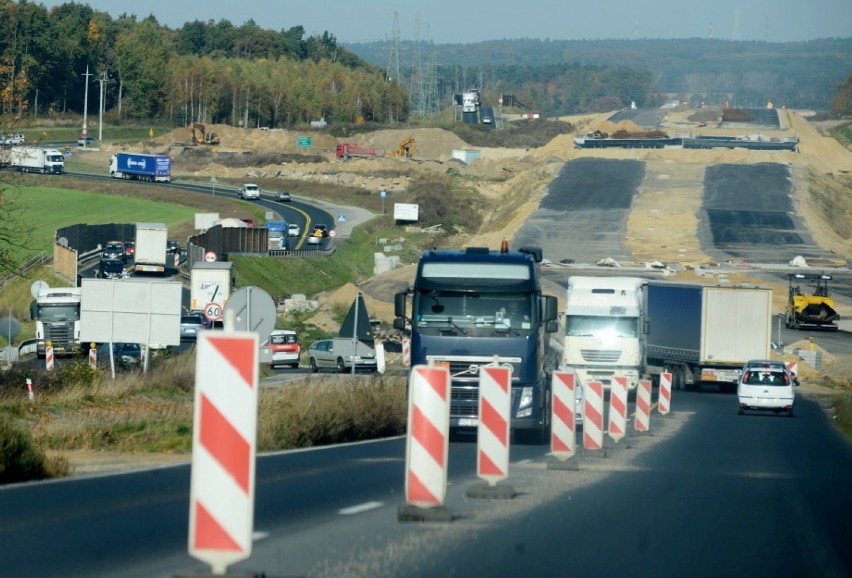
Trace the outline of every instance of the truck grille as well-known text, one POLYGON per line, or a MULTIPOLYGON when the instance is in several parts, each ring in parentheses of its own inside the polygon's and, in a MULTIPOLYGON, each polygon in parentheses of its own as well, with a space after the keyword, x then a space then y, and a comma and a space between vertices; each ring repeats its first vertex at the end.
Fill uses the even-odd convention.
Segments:
POLYGON ((64 324, 50 325, 52 324, 45 324, 44 329, 46 341, 54 341, 62 343, 70 341, 72 337, 72 326, 64 324))
MULTIPOLYGON (((478 417, 478 410, 479 390, 475 387, 453 387, 451 391, 450 416, 455 417, 478 417)), ((512 403, 512 407, 515 407, 515 399, 517 395, 517 390, 513 388, 511 392, 512 403)))
MULTIPOLYGON (((449 358, 438 356, 427 356, 427 360, 436 364, 448 366, 451 374, 451 378, 454 383, 459 382, 478 382, 479 376, 479 367, 492 363, 493 357, 463 357, 449 358)), ((518 381, 521 369, 521 358, 512 357, 510 358, 501 358, 499 363, 511 365, 512 369, 512 381, 518 381)))
POLYGON ((581 349, 581 354, 585 362, 594 363, 617 363, 621 356, 621 350, 597 350, 581 349))

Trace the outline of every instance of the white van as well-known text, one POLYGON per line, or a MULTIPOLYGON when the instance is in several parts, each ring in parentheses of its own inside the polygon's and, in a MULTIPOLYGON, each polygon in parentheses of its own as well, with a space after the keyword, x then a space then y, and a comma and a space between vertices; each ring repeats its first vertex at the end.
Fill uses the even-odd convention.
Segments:
POLYGON ((247 200, 255 200, 260 198, 260 187, 256 184, 244 184, 240 191, 240 198, 247 200))
POLYGON ((777 413, 786 412, 789 417, 794 417, 795 390, 794 382, 788 370, 775 367, 748 368, 742 375, 738 383, 737 392, 739 408, 737 412, 741 415, 748 411, 771 411, 777 413))

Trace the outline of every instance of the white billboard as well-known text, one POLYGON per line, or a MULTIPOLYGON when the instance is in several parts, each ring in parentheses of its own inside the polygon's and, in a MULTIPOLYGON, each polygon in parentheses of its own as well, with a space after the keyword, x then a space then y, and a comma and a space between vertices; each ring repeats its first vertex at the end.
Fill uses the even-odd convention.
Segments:
POLYGON ((398 221, 411 221, 415 222, 419 220, 419 204, 395 203, 394 206, 394 219, 398 221))
POLYGON ((180 344, 181 295, 182 285, 178 282, 128 279, 83 279, 81 302, 81 343, 96 342, 137 343, 163 346, 180 344))

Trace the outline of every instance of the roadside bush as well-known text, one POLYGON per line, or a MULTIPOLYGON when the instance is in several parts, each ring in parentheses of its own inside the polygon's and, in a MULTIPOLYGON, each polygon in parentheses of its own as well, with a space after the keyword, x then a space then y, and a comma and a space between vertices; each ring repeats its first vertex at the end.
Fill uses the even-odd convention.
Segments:
POLYGON ((412 178, 408 192, 414 196, 414 203, 419 205, 420 226, 427 227, 440 224, 450 233, 456 233, 464 231, 471 232, 477 231, 483 222, 482 212, 484 205, 483 199, 473 190, 463 186, 449 175, 433 174, 429 173, 412 178))
POLYGON ((49 459, 34 443, 28 431, 15 426, 9 418, 0 416, 0 484, 5 484, 59 477, 67 475, 71 469, 67 461, 61 458, 55 459, 49 459))

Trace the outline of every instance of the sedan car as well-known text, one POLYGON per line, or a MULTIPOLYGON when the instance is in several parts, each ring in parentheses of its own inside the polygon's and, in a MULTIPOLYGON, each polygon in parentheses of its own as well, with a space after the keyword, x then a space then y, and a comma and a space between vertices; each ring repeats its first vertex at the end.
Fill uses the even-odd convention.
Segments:
POLYGON ((287 229, 287 233, 289 237, 299 237, 301 234, 301 230, 299 225, 294 223, 289 223, 287 229))
POLYGON ((285 191, 277 191, 275 197, 277 201, 282 202, 287 202, 291 201, 291 195, 289 192, 285 191))
POLYGON ((771 411, 777 414, 785 411, 790 418, 794 416, 795 393, 793 380, 789 372, 784 368, 760 367, 762 368, 750 368, 743 373, 737 386, 738 406, 738 412, 741 416, 747 411, 771 411))
MULTIPOLYGON (((142 350, 140 345, 136 343, 112 343, 112 350, 116 369, 129 369, 140 366, 142 362, 142 350)), ((102 343, 97 349, 97 354, 98 364, 102 367, 110 367, 110 343, 102 343)))

